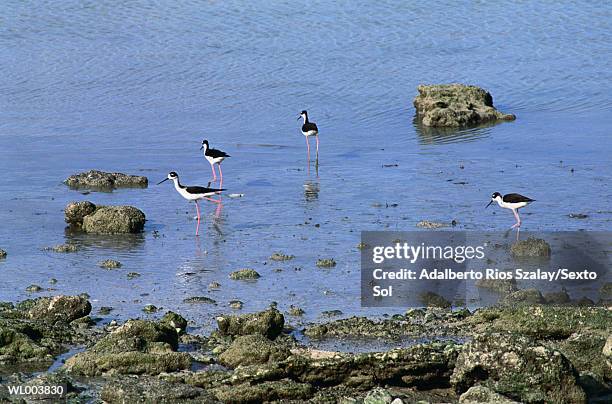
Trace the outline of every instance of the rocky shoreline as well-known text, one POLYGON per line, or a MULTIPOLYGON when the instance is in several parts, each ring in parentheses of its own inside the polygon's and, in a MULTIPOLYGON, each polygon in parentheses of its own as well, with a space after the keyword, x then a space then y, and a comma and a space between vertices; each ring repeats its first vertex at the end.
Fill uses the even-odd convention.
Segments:
POLYGON ((90 317, 92 307, 86 295, 43 297, 16 303, 0 303, 0 402, 19 402, 8 394, 6 384, 66 384, 69 397, 75 402, 222 402, 251 403, 269 401, 298 402, 392 403, 411 402, 490 402, 565 403, 606 402, 612 395, 612 312, 606 307, 590 307, 520 304, 498 306, 474 311, 440 308, 412 309, 401 315, 380 319, 353 317, 309 325, 299 330, 286 322, 284 315, 273 306, 262 312, 238 315, 224 315, 217 318, 217 330, 206 336, 192 334, 185 318, 174 312, 160 313, 157 320, 132 319, 120 324, 115 321, 102 325, 100 319, 90 317), (313 347, 317 341, 336 341, 349 348, 370 341, 384 341, 397 348, 384 351, 355 353, 319 350, 313 347), (407 338, 424 341, 412 344, 400 343, 407 338), (295 337, 300 333, 308 338, 308 343, 295 337))

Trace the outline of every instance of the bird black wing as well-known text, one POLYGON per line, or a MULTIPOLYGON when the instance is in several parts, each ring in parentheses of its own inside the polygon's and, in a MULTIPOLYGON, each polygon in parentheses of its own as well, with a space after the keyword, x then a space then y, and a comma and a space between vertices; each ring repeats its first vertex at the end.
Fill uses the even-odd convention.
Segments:
POLYGON ((188 193, 193 194, 204 194, 218 192, 225 191, 225 189, 218 189, 205 187, 197 186, 188 186, 185 188, 188 193))
POLYGON ((503 201, 509 203, 531 202, 535 200, 528 197, 515 193, 510 193, 512 194, 507 194, 503 196, 503 201))
POLYGON ((225 157, 229 157, 231 156, 221 150, 215 149, 207 149, 206 154, 206 155, 210 156, 214 158, 225 157))
POLYGON ((307 122, 309 123, 305 123, 302 127, 302 130, 303 132, 316 131, 318 132, 318 128, 316 124, 311 122, 307 122))

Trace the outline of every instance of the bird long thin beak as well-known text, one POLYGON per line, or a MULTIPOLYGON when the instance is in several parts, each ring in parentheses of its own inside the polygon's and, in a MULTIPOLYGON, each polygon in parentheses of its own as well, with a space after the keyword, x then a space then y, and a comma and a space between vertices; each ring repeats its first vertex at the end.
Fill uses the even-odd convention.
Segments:
POLYGON ((493 200, 492 200, 486 205, 485 209, 489 207, 493 202, 493 200))
POLYGON ((299 120, 303 117, 300 116, 298 116, 297 120, 299 120))
POLYGON ((156 184, 159 185, 164 182, 168 180, 168 178, 165 178, 165 179, 161 181, 158 183, 156 184))
POLYGON ((203 148, 203 144, 200 148, 201 151, 203 148))

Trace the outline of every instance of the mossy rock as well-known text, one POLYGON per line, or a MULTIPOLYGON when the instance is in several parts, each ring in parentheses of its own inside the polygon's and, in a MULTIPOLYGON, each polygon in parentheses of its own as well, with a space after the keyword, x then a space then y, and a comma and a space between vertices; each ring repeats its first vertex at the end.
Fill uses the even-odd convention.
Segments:
POLYGON ((61 322, 68 323, 82 317, 89 315, 91 311, 91 304, 87 298, 80 296, 62 296, 46 297, 37 299, 28 311, 29 318, 43 321, 51 323, 61 322))
POLYGON ((229 277, 233 280, 254 280, 260 278, 260 274, 256 271, 252 269, 248 268, 244 268, 246 269, 241 269, 230 273, 229 277))
POLYGON ((180 315, 172 311, 168 311, 160 320, 160 323, 164 323, 169 325, 175 329, 179 335, 185 334, 188 323, 186 319, 180 315))
POLYGON ((204 296, 194 296, 192 297, 184 298, 183 303, 190 304, 212 304, 216 305, 217 303, 214 299, 204 296))
POLYGON ((442 296, 439 295, 433 292, 423 292, 419 297, 420 301, 427 307, 448 308, 452 307, 450 302, 442 296))
POLYGON ((0 250, 0 259, 5 259, 7 256, 7 252, 5 250, 1 249, 0 250))
POLYGON ((65 211, 65 221, 70 224, 73 225, 81 226, 83 222, 83 218, 86 216, 94 213, 96 209, 96 205, 91 202, 87 201, 81 201, 77 202, 71 202, 66 206, 65 211))
POLYGON ((105 260, 100 262, 99 265, 101 268, 108 269, 118 269, 122 267, 122 265, 119 261, 111 259, 107 259, 105 260))
POLYGON ((233 403, 255 403, 277 401, 293 400, 298 402, 309 399, 315 391, 311 385, 304 383, 298 383, 292 380, 286 380, 268 381, 254 385, 247 383, 229 386, 221 386, 210 390, 220 402, 233 403))
POLYGON ((550 257, 551 253, 551 247, 545 240, 529 237, 528 239, 519 241, 513 244, 510 249, 511 253, 514 257, 520 258, 525 257, 550 257))
POLYGON ((119 378, 110 381, 103 386, 99 397, 106 403, 112 404, 137 403, 151 403, 162 404, 185 403, 214 403, 218 401, 209 393, 200 388, 180 383, 173 383, 153 377, 139 376, 136 383, 133 378, 119 378))
POLYGON ((326 258, 324 259, 318 259, 316 263, 317 268, 318 267, 325 268, 331 268, 336 266, 337 265, 336 261, 332 258, 326 258))
POLYGON ((277 261, 286 261, 294 259, 296 257, 293 255, 287 255, 280 252, 275 252, 277 253, 273 253, 270 257, 270 260, 277 261))
POLYGON ((271 339, 275 338, 282 332, 284 325, 284 317, 276 308, 271 308, 262 312, 240 315, 226 315, 217 317, 218 328, 222 335, 229 335, 233 336, 255 334, 259 334, 271 339))
POLYGON ((144 213, 140 210, 131 206, 105 206, 97 209, 94 213, 84 217, 82 228, 86 233, 103 234, 120 234, 139 233, 143 231, 146 218, 144 213))
POLYGON ((503 298, 500 303, 504 305, 536 305, 545 303, 545 300, 540 291, 534 288, 519 290, 511 293, 503 298))
POLYGON ((261 364, 269 362, 277 362, 286 359, 291 353, 287 347, 277 342, 272 341, 260 334, 252 334, 254 335, 237 336, 227 350, 224 351, 219 357, 219 362, 224 365, 233 368, 243 365, 252 365, 261 364))

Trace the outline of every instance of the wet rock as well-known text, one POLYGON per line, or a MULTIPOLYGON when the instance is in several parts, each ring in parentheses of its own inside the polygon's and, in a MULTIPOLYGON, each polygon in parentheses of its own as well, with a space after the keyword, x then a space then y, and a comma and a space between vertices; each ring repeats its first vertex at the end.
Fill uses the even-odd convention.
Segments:
POLYGON ((422 85, 418 86, 419 93, 413 101, 418 117, 424 126, 435 127, 461 127, 501 120, 514 120, 515 116, 511 114, 504 114, 494 108, 492 96, 482 88, 460 84, 444 84, 440 85, 422 85))
POLYGON ((236 310, 240 310, 242 309, 244 304, 242 301, 238 300, 230 300, 229 303, 229 305, 232 309, 236 310))
POLYGON ((143 176, 138 176, 128 175, 121 173, 111 173, 95 170, 91 170, 89 171, 73 175, 67 178, 64 183, 71 188, 76 189, 85 189, 109 191, 118 188, 146 188, 148 185, 148 179, 143 176))
POLYGON ((606 282, 601 286, 599 290, 600 298, 603 299, 612 299, 612 282, 606 282))
POLYGON ((449 308, 451 307, 451 303, 443 297, 435 293, 431 292, 424 292, 419 296, 420 300, 424 305, 428 307, 449 308))
POLYGON ((137 208, 130 206, 105 206, 97 209, 94 213, 84 217, 82 228, 86 233, 107 234, 117 234, 138 233, 143 231, 145 220, 145 214, 137 208))
POLYGON ((587 214, 577 213, 571 213, 567 216, 570 218, 579 219, 584 219, 588 218, 588 216, 587 214))
POLYGON ((121 404, 126 403, 152 403, 167 404, 191 402, 204 403, 216 403, 217 401, 211 395, 200 388, 178 383, 172 383, 152 377, 145 377, 141 376, 137 378, 124 378, 112 380, 104 385, 99 396, 104 402, 121 404))
POLYGON ((77 202, 70 202, 65 208, 65 221, 70 224, 73 225, 81 226, 83 222, 84 217, 94 213, 96 209, 96 205, 91 202, 87 201, 81 201, 77 202))
POLYGON ((30 319, 42 320, 49 323, 54 323, 59 322, 68 323, 82 317, 89 315, 92 307, 88 299, 81 296, 65 296, 61 295, 52 297, 44 297, 36 300, 32 307, 27 312, 30 319))
POLYGON ((435 229, 447 227, 451 226, 448 223, 438 222, 426 220, 422 220, 416 224, 416 228, 417 227, 429 229, 435 229))
POLYGON ((526 305, 542 304, 546 302, 538 289, 531 288, 529 289, 519 290, 508 295, 503 298, 500 303, 506 305, 526 305))
POLYGON ((506 307, 480 309, 473 315, 465 320, 465 326, 476 333, 492 332, 508 332, 530 336, 537 339, 566 339, 575 333, 585 329, 596 330, 607 330, 612 329, 612 312, 604 308, 593 307, 555 306, 510 306, 506 307))
POLYGON ((393 400, 392 395, 386 390, 382 388, 376 388, 367 393, 363 401, 363 404, 391 404, 393 400))
POLYGON ((478 384, 489 388, 498 393, 522 402, 531 403, 553 402, 558 403, 586 403, 585 393, 578 384, 576 372, 569 360, 560 352, 546 347, 526 337, 509 334, 485 334, 475 336, 473 340, 464 345, 457 359, 450 382, 459 394, 465 392, 471 387, 478 384))
POLYGON ((529 237, 528 239, 519 241, 513 244, 510 249, 511 253, 514 257, 549 257, 551 254, 551 249, 549 244, 545 240, 529 237))
POLYGON ((49 284, 53 284, 51 285, 57 284, 58 281, 56 280, 58 279, 52 278, 48 280, 49 284))
POLYGON ((256 403, 286 400, 295 400, 299 401, 309 399, 313 394, 314 388, 308 384, 296 382, 288 379, 286 380, 268 381, 254 385, 247 383, 229 386, 225 385, 213 389, 212 392, 219 401, 226 403, 256 403))
POLYGON ((498 293, 502 294, 506 294, 514 292, 518 290, 515 279, 504 280, 496 279, 483 279, 476 280, 475 286, 481 288, 491 290, 498 293))
POLYGON ((564 290, 560 290, 562 291, 555 292, 551 292, 547 293, 544 295, 544 299, 547 304, 565 304, 570 303, 571 300, 569 294, 564 290))
POLYGON ((328 317, 328 318, 332 317, 336 317, 341 316, 344 314, 341 310, 324 310, 326 311, 322 311, 321 314, 324 317, 328 317))
POLYGON ((101 268, 110 269, 116 269, 121 268, 122 264, 119 261, 111 259, 107 259, 107 260, 102 261, 98 264, 101 268))
POLYGON ((600 378, 606 380, 612 380, 612 368, 606 359, 605 351, 606 340, 608 336, 606 331, 601 331, 585 329, 572 334, 567 340, 547 342, 547 345, 560 351, 568 358, 576 369, 581 372, 588 372, 596 375, 600 378))
POLYGON ((490 389, 486 387, 482 386, 472 386, 464 393, 459 397, 459 403, 462 404, 519 404, 518 402, 510 399, 509 398, 497 393, 490 389))
POLYGON ((91 348, 68 359, 64 366, 66 371, 85 376, 94 376, 107 373, 120 374, 143 374, 154 375, 164 372, 169 372, 187 369, 191 366, 191 356, 184 352, 176 352, 178 345, 178 335, 175 328, 164 322, 155 322, 143 320, 128 320, 126 323, 101 339, 91 348))
POLYGON ((53 247, 49 247, 45 249, 50 250, 57 253, 73 253, 78 251, 78 247, 76 245, 72 244, 60 244, 62 245, 57 245, 53 247))
POLYGON ((280 252, 275 252, 277 253, 273 253, 270 257, 270 260, 277 261, 286 261, 291 260, 296 257, 293 255, 286 255, 280 252))
POLYGON ((318 267, 325 268, 329 268, 334 267, 337 265, 334 259, 332 258, 328 258, 326 259, 318 259, 316 263, 317 268, 318 267))
POLYGON ((165 323, 169 325, 175 329, 179 335, 185 334, 188 323, 187 320, 175 312, 169 311, 160 319, 160 323, 165 323))
POLYGON ((190 304, 217 304, 217 302, 213 299, 203 296, 192 296, 194 297, 190 297, 183 300, 183 303, 190 304))
POLYGON ((107 315, 111 313, 113 309, 113 307, 107 306, 103 306, 98 310, 98 314, 103 315, 107 315))
POLYGON ((602 350, 603 355, 607 358, 612 358, 612 335, 609 335, 606 340, 605 344, 602 350))
POLYGON ((288 313, 289 315, 297 317, 303 316, 305 313, 305 312, 302 308, 292 305, 289 308, 288 313))
POLYGON ((156 306, 152 304, 149 304, 145 306, 144 307, 142 310, 143 312, 148 313, 155 313, 159 310, 156 306))
POLYGON ((229 335, 233 336, 255 334, 263 335, 270 339, 274 339, 282 332, 284 325, 284 317, 276 308, 271 308, 264 311, 256 313, 240 315, 226 315, 217 317, 217 322, 219 330, 222 335, 229 335))
POLYGON ((235 280, 252 280, 260 278, 260 274, 256 271, 252 269, 248 268, 244 268, 246 269, 241 269, 230 273, 229 278, 235 280))
POLYGON ((221 284, 219 282, 213 281, 208 285, 208 289, 219 289, 221 288, 221 284))
POLYGON ((34 284, 33 284, 29 286, 25 289, 27 293, 28 292, 32 293, 39 292, 43 291, 43 288, 38 285, 34 284))
POLYGON ((5 259, 7 256, 7 252, 5 250, 1 249, 0 250, 0 259, 5 259))
POLYGON ((137 278, 141 276, 139 273, 135 272, 129 272, 127 275, 127 279, 130 280, 136 279, 137 278))
POLYGON ((277 342, 272 341, 260 334, 240 336, 235 338, 231 345, 219 357, 219 362, 224 365, 233 368, 242 365, 250 365, 263 364, 269 362, 276 362, 284 360, 291 354, 288 348, 277 342))

